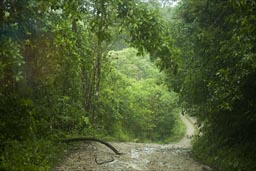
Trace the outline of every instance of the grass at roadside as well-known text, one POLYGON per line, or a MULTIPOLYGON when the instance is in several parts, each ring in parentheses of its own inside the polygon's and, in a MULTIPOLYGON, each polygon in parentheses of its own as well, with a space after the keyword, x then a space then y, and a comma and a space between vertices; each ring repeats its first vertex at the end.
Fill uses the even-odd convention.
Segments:
POLYGON ((180 118, 179 113, 180 113, 180 109, 176 109, 174 113, 175 122, 174 122, 175 124, 172 131, 173 132, 172 136, 171 136, 168 138, 166 143, 174 142, 178 142, 180 140, 185 136, 186 128, 186 127, 180 118))

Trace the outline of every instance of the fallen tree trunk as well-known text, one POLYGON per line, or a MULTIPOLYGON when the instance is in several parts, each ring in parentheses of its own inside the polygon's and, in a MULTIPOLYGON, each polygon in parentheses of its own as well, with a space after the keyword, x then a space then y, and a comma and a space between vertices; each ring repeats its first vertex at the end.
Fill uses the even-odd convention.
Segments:
POLYGON ((98 142, 106 146, 110 149, 117 155, 121 155, 124 153, 121 153, 114 147, 110 144, 104 141, 100 140, 96 138, 79 137, 78 137, 76 138, 71 138, 63 139, 62 142, 69 143, 69 142, 84 141, 89 141, 98 142))

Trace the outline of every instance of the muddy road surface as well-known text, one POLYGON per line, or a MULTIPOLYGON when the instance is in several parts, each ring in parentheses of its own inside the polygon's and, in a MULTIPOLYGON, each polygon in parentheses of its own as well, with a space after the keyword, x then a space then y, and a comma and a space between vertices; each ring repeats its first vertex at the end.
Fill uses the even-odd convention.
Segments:
POLYGON ((203 165, 198 162, 191 157, 191 141, 190 137, 195 133, 195 127, 191 120, 181 114, 180 116, 182 120, 187 127, 186 134, 182 140, 176 143, 163 145, 159 144, 136 143, 126 142, 112 142, 111 144, 124 154, 120 155, 116 155, 110 150, 103 145, 95 142, 89 143, 85 143, 74 148, 70 154, 55 168, 55 171, 200 171, 205 170, 203 165))

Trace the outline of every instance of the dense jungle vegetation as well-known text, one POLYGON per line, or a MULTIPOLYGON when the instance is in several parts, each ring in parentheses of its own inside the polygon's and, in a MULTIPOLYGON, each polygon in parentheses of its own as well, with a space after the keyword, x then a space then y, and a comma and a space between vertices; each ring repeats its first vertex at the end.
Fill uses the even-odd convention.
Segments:
POLYGON ((174 6, 167 0, 150 0, 146 1, 134 0, 72 0, 68 1, 58 0, 1 0, 0 6, 0 171, 48 171, 66 146, 59 141, 66 137, 84 136, 101 138, 108 140, 149 142, 167 143, 182 137, 183 128, 179 121, 178 114, 181 108, 198 119, 200 135, 194 139, 193 153, 195 157, 214 168, 225 171, 252 171, 256 169, 256 55, 256 2, 252 0, 182 0, 174 6))

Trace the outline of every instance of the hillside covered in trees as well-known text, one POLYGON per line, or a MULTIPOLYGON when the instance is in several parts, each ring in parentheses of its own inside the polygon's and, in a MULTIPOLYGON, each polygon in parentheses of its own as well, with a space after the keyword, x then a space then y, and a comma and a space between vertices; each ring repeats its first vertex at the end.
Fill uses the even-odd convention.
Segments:
POLYGON ((194 138, 193 155, 201 161, 219 170, 246 171, 255 170, 256 148, 256 43, 256 2, 246 0, 228 1, 218 0, 182 0, 174 5, 169 0, 73 0, 69 1, 55 0, 2 0, 0 4, 0 170, 9 171, 39 171, 49 170, 66 147, 61 141, 63 138, 81 136, 102 138, 106 140, 168 143, 182 137, 184 131, 177 114, 182 110, 198 119, 199 135, 194 138))

